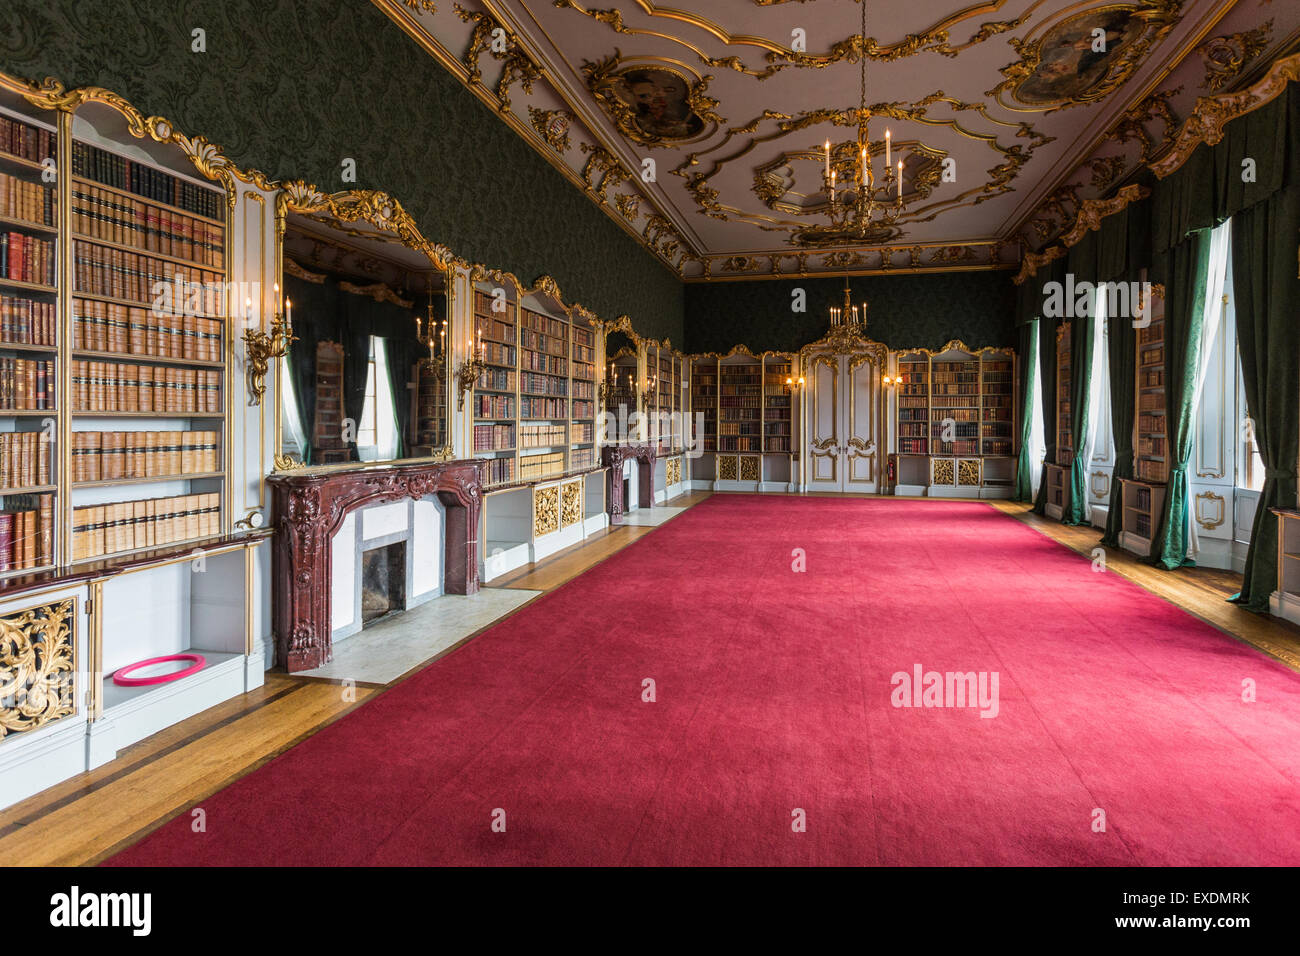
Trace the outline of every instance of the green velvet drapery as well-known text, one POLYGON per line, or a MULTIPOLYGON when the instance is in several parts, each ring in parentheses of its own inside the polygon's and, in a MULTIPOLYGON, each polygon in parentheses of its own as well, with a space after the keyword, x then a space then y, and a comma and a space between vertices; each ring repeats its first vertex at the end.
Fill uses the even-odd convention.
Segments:
POLYGON ((1294 508, 1297 501, 1297 462, 1300 426, 1300 316, 1300 284, 1294 244, 1300 231, 1300 182, 1237 214, 1233 220, 1233 288, 1236 305, 1237 333, 1248 412, 1255 425, 1255 437, 1267 471, 1253 525, 1242 590, 1234 600, 1254 612, 1268 611, 1270 595, 1277 587, 1277 520, 1269 508, 1294 508))
MULTIPOLYGON (((1044 463, 1054 463, 1056 455, 1057 427, 1055 406, 1057 383, 1056 354, 1056 334, 1060 319, 1043 317, 1038 324, 1039 378, 1040 382, 1039 399, 1043 417, 1043 431, 1045 451, 1044 463)), ((1044 286, 1050 282, 1065 282, 1067 268, 1065 260, 1057 260, 1026 281, 1035 283, 1037 299, 1041 306, 1044 286)), ((1044 474, 1040 476, 1040 484, 1033 511, 1039 514, 1044 514, 1047 498, 1047 484, 1044 466, 1044 474)))
POLYGON ((1032 393, 1038 362, 1038 332, 1040 320, 1036 318, 1019 326, 1019 353, 1021 357, 1019 378, 1021 399, 1021 421, 1019 453, 1016 475, 1015 501, 1028 502, 1033 501, 1032 486, 1032 469, 1036 463, 1031 460, 1030 444, 1036 396, 1032 393))
POLYGON ((1151 560, 1170 570, 1185 565, 1189 537, 1188 522, 1190 518, 1186 474, 1193 447, 1194 389, 1199 367, 1210 249, 1210 230, 1201 230, 1184 242, 1157 256, 1152 272, 1153 281, 1164 285, 1166 291, 1164 325, 1164 363, 1166 414, 1166 454, 1168 473, 1163 509, 1152 539, 1151 560))
MULTIPOLYGON (((1088 485, 1088 436, 1091 425, 1091 396, 1096 299, 1095 293, 1076 297, 1070 329, 1070 421, 1073 445, 1073 454, 1066 480, 1069 490, 1060 520, 1069 525, 1091 525, 1090 500, 1088 485)), ((1084 283, 1096 284, 1097 275, 1097 246, 1095 233, 1090 233, 1070 251, 1065 262, 1077 288, 1084 283)))

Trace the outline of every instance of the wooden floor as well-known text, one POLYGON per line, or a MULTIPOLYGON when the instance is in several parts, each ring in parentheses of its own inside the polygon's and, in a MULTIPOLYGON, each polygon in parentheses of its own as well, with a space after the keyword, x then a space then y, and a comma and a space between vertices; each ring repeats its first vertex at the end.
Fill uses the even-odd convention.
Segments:
MULTIPOLYGON (((271 671, 263 687, 226 702, 124 750, 117 759, 93 772, 81 774, 0 813, 0 865, 79 865, 99 862, 327 725, 383 689, 362 686, 353 688, 271 671)), ((1224 631, 1300 670, 1300 629, 1281 621, 1244 612, 1225 601, 1240 585, 1240 576, 1204 569, 1185 569, 1172 573, 1151 568, 1122 552, 1108 550, 1107 567, 1224 631)), ((648 526, 619 526, 533 565, 492 581, 491 586, 543 590, 555 589, 655 529, 648 526)), ((1100 545, 1096 529, 1067 527, 1029 513, 1026 505, 990 501, 995 507, 1085 555, 1100 545)), ((675 507, 689 507, 709 497, 709 493, 691 493, 670 502, 675 507)))

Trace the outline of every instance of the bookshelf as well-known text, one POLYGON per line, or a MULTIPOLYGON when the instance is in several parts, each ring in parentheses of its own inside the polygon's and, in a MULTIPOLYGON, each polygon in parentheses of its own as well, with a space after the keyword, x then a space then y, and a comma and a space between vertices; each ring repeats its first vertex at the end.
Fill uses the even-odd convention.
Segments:
POLYGON ((791 378, 793 373, 791 360, 779 357, 765 357, 763 365, 763 453, 788 455, 793 452, 792 440, 793 410, 791 378))
POLYGON ((1068 504, 1070 488, 1069 476, 1075 452, 1071 418, 1071 322, 1062 322, 1057 326, 1055 355, 1056 369, 1056 393, 1054 397, 1054 412, 1056 423, 1056 462, 1046 462, 1044 468, 1044 478, 1047 488, 1045 503, 1045 514, 1060 521, 1068 504))
POLYGON ((435 455, 449 445, 446 373, 443 361, 426 358, 417 361, 412 369, 411 380, 415 385, 412 396, 412 416, 414 435, 411 451, 412 457, 422 457, 435 455))
POLYGON ((536 482, 599 467, 596 444, 597 390, 596 333, 579 313, 556 315, 539 296, 525 296, 522 301, 499 286, 480 281, 473 292, 474 343, 485 369, 476 382, 471 399, 473 456, 489 462, 486 478, 489 488, 536 482))
POLYGON ((1122 334, 1136 334, 1134 479, 1122 479, 1123 516, 1120 543, 1125 549, 1144 556, 1150 553, 1153 531, 1163 509, 1168 469, 1167 405, 1165 387, 1164 300, 1156 295, 1150 304, 1150 324, 1122 334))
POLYGON ((1276 616, 1300 625, 1300 511, 1284 508, 1271 509, 1278 521, 1277 562, 1277 587, 1270 597, 1270 611, 1276 616))
POLYGON ((702 431, 700 438, 700 451, 705 452, 716 452, 718 448, 718 429, 717 425, 719 365, 717 359, 697 358, 691 363, 690 404, 693 421, 696 414, 701 415, 702 431))
POLYGON ((761 361, 742 355, 726 357, 719 362, 718 396, 718 452, 760 453, 762 449, 762 393, 763 369, 761 361))
POLYGON ((894 494, 981 497, 1004 497, 1014 483, 1016 462, 1016 357, 1013 350, 989 348, 972 351, 954 342, 939 352, 918 348, 896 353, 895 454, 894 494))

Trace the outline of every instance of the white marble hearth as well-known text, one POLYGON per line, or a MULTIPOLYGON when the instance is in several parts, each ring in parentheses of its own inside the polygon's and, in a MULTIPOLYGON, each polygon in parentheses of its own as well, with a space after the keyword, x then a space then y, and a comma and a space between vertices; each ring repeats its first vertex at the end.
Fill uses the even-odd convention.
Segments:
POLYGON ((654 526, 662 524, 687 510, 685 507, 663 506, 657 505, 652 508, 641 508, 623 515, 623 525, 646 526, 654 526))
POLYGON ((334 641, 332 662, 318 668, 298 672, 299 676, 316 677, 376 684, 387 684, 467 637, 527 603, 543 592, 523 589, 482 588, 476 595, 442 595, 404 612, 386 618, 343 640, 334 641))

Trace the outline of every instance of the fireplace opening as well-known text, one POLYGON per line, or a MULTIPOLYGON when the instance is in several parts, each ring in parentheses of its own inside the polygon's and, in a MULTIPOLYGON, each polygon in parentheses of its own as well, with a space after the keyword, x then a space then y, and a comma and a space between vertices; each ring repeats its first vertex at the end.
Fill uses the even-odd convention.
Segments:
POLYGON ((362 628, 368 626, 389 615, 404 610, 406 601, 406 542, 399 542, 364 551, 362 555, 362 628))

